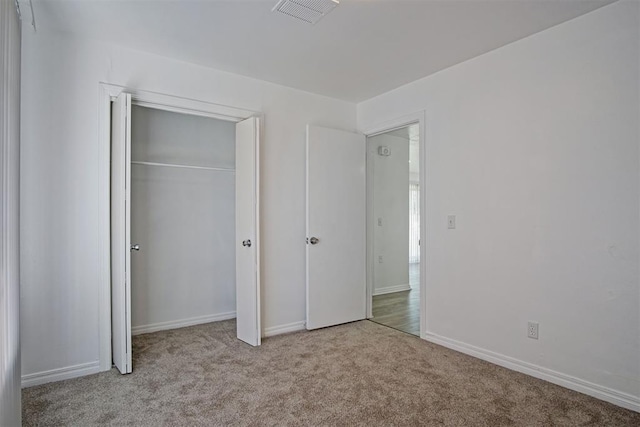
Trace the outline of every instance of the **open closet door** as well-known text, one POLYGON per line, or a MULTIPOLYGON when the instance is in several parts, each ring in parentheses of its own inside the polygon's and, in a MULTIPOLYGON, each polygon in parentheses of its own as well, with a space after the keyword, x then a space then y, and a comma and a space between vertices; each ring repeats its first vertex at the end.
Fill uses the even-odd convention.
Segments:
POLYGON ((131 95, 122 92, 112 104, 111 121, 111 271, 112 311, 112 358, 115 365, 122 374, 132 373, 131 349, 131 266, 130 215, 130 179, 131 127, 130 123, 131 113, 131 95))
POLYGON ((307 329, 314 329, 364 319, 366 314, 366 216, 365 137, 359 134, 315 126, 307 126, 306 193, 306 210, 307 242, 306 251, 307 329))
POLYGON ((259 146, 260 122, 258 118, 253 117, 237 123, 236 128, 236 302, 237 338, 253 346, 261 345, 260 292, 259 190, 259 146))

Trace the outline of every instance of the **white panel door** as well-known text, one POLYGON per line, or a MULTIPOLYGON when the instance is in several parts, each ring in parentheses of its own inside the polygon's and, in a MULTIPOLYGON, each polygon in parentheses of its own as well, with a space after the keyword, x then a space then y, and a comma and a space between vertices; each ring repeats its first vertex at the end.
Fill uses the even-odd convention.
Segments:
POLYGON ((111 125, 111 278, 112 300, 112 358, 115 365, 122 374, 131 373, 132 369, 131 352, 131 275, 130 204, 131 128, 130 124, 131 112, 131 94, 121 93, 112 104, 111 125))
POLYGON ((314 329, 364 319, 366 307, 366 216, 365 139, 363 135, 327 128, 307 126, 306 198, 307 208, 307 243, 306 247, 307 267, 306 289, 307 293, 307 329, 314 329))
POLYGON ((260 298, 259 203, 259 144, 260 124, 259 119, 254 117, 237 123, 236 128, 236 300, 237 338, 255 347, 261 344, 260 298))

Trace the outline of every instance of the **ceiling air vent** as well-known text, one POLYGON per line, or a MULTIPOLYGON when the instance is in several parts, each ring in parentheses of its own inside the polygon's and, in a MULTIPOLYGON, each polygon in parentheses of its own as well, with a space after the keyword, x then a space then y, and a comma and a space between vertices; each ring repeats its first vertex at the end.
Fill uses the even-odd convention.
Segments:
POLYGON ((274 12, 278 12, 305 22, 313 24, 317 23, 318 21, 332 10, 339 4, 339 0, 280 0, 272 10, 274 12))

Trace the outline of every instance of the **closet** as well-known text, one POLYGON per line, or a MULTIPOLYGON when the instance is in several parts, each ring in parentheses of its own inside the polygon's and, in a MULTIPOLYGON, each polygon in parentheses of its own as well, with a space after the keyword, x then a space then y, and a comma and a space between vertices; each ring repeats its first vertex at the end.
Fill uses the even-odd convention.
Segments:
POLYGON ((232 318, 236 312, 235 193, 235 122, 132 105, 131 110, 131 242, 133 249, 131 253, 131 331, 132 335, 232 318))
POLYGON ((122 374, 133 372, 131 335, 235 318, 237 338, 256 347, 261 343, 260 288, 260 150, 261 118, 257 112, 143 91, 129 93, 116 86, 101 84, 104 106, 99 126, 103 140, 109 144, 109 223, 110 245, 108 257, 110 284, 101 303, 101 313, 110 304, 110 316, 101 316, 101 348, 111 353, 111 361, 122 374))

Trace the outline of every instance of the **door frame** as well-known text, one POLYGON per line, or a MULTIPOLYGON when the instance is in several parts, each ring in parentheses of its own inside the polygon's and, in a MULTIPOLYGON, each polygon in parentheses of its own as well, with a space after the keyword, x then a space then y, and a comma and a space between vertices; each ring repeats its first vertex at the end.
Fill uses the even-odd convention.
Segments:
MULTIPOLYGON (((111 101, 123 91, 131 94, 132 105, 140 106, 174 112, 218 119, 237 123, 251 117, 258 117, 263 124, 263 116, 261 112, 181 97, 100 82, 99 87, 98 124, 99 158, 99 181, 98 185, 99 203, 99 255, 100 263, 99 278, 99 363, 100 371, 109 371, 112 365, 111 326, 111 252, 110 217, 110 163, 111 141, 111 101)), ((258 215, 256 234, 260 235, 259 220, 260 201, 257 195, 256 204, 258 215)), ((257 253, 258 261, 260 258, 260 238, 258 242, 257 253)), ((256 166, 256 175, 260 176, 259 161, 256 166)), ((260 280, 260 273, 258 269, 258 284, 260 280)), ((262 125, 259 132, 263 132, 264 126, 262 125)), ((260 157, 260 150, 255 154, 260 157)), ((262 142, 262 133, 259 138, 262 142)))
MULTIPOLYGON (((419 124, 419 148, 420 206, 420 239, 421 243, 420 278, 419 284, 420 290, 420 337, 425 340, 427 328, 426 304, 427 300, 427 270, 426 266, 427 252, 427 224, 426 220, 427 192, 427 172, 426 111, 422 110, 411 114, 406 115, 366 128, 363 133, 367 139, 367 151, 368 147, 368 139, 372 137, 414 124, 419 124)), ((367 190, 367 232, 366 301, 366 314, 368 319, 372 318, 373 281, 374 277, 374 258, 372 241, 374 234, 373 201, 373 195, 370 190, 370 181, 373 177, 373 169, 367 157, 366 168, 367 190)))

